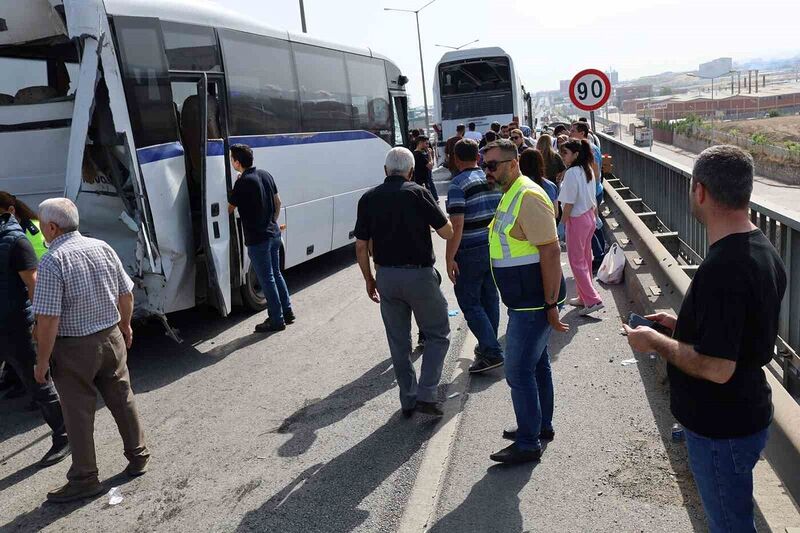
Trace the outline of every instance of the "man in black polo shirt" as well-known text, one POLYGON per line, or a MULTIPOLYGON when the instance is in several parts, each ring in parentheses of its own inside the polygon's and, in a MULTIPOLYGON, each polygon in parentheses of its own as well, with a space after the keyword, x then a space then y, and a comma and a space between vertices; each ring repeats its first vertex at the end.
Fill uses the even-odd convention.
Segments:
POLYGON ((281 232, 277 221, 280 213, 281 201, 273 177, 267 172, 253 166, 253 152, 249 146, 242 144, 235 144, 230 147, 232 167, 240 174, 229 197, 229 212, 239 209, 247 252, 267 302, 269 316, 264 322, 255 327, 255 332, 271 332, 284 330, 287 324, 293 323, 295 319, 291 306, 288 290, 280 269, 281 232))
POLYGON ((752 470, 766 444, 768 427, 772 418, 771 391, 762 369, 772 358, 777 335, 780 306, 787 282, 784 265, 769 240, 749 220, 748 207, 753 185, 753 161, 749 154, 735 146, 714 146, 701 153, 694 166, 691 187, 692 214, 705 226, 710 245, 708 253, 695 275, 677 318, 663 313, 646 317, 674 331, 672 339, 646 327, 626 328, 631 346, 638 352, 657 352, 668 361, 672 413, 685 429, 690 466, 699 490, 711 532, 755 532, 752 497, 753 487, 752 470))
POLYGON ((405 416, 411 416, 415 410, 437 416, 443 414, 437 403, 437 389, 441 376, 444 359, 449 347, 449 321, 446 301, 439 287, 439 277, 433 266, 435 260, 430 233, 431 226, 444 240, 453 237, 453 227, 428 190, 414 183, 414 156, 406 148, 398 147, 389 151, 385 164, 386 182, 364 194, 359 202, 355 231, 358 262, 365 280, 367 293, 372 300, 380 304, 394 369, 399 388, 402 411, 405 416), (411 359, 411 311, 426 338, 419 384, 411 359), (369 254, 369 241, 372 241, 377 280, 372 275, 369 254))
POLYGON ((421 186, 429 190, 436 201, 438 202, 438 195, 432 178, 433 156, 428 137, 424 135, 419 135, 416 139, 416 148, 413 153, 414 161, 414 173, 413 180, 421 186))

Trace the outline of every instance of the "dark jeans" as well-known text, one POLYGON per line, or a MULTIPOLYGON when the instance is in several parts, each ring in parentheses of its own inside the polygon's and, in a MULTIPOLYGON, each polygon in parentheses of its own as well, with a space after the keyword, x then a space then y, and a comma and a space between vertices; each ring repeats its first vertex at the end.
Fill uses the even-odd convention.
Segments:
POLYGON ((279 235, 262 243, 247 246, 249 256, 267 302, 269 317, 273 324, 280 325, 284 323, 283 314, 292 311, 288 290, 280 269, 280 255, 281 239, 279 235))
POLYGON ((753 478, 752 471, 767 442, 768 428, 746 437, 727 439, 714 439, 705 437, 684 428, 689 458, 689 463, 697 485, 706 515, 710 533, 734 532, 738 533, 751 532, 755 533, 753 501, 753 478))
POLYGON ((45 421, 52 430, 54 442, 63 442, 67 440, 67 434, 58 394, 52 381, 42 384, 37 383, 34 378, 34 367, 36 360, 36 353, 33 343, 31 329, 22 327, 10 332, 0 332, 0 343, 3 347, 5 360, 14 370, 21 380, 28 393, 39 408, 45 421))
POLYGON ((481 247, 458 251, 455 257, 459 272, 454 289, 459 306, 463 312, 470 330, 477 338, 480 351, 483 356, 491 358, 502 357, 502 351, 497 338, 500 312, 499 307, 499 296, 491 272, 488 246, 481 247))
POLYGON ((551 331, 545 312, 538 311, 528 312, 510 310, 506 339, 505 370, 507 382, 511 389, 512 401, 517 422, 517 446, 528 450, 541 448, 539 434, 542 429, 552 430, 552 422, 554 406, 554 394, 549 355, 547 345, 551 331))

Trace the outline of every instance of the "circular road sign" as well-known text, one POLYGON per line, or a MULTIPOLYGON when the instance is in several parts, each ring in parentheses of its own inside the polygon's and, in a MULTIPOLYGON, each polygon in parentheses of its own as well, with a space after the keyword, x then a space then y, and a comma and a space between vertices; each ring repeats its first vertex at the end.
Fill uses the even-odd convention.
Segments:
POLYGON ((611 94, 611 86, 609 78, 602 71, 595 69, 586 69, 575 75, 571 81, 569 88, 569 95, 572 102, 576 107, 584 111, 593 111, 602 107, 608 100, 611 94))

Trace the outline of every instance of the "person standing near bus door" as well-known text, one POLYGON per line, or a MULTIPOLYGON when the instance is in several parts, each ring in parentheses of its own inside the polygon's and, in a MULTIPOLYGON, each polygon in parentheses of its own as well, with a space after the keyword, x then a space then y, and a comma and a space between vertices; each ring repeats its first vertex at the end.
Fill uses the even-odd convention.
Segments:
POLYGON ((432 177, 433 160, 428 137, 424 135, 418 135, 416 147, 413 154, 414 160, 414 181, 419 185, 428 190, 438 203, 439 198, 432 177))
POLYGON ((503 352, 498 340, 499 316, 499 297, 492 277, 489 256, 488 226, 492 219, 499 203, 501 193, 489 184, 484 173, 478 166, 479 151, 476 141, 465 139, 455 144, 454 155, 459 172, 450 183, 446 205, 454 231, 454 237, 447 241, 446 263, 448 276, 453 283, 456 297, 470 330, 478 341, 475 353, 477 359, 469 369, 469 373, 481 373, 503 365, 503 352))
POLYGON ((371 300, 379 304, 399 389, 402 414, 408 418, 416 411, 436 416, 444 415, 438 403, 437 390, 449 344, 450 329, 447 304, 439 286, 440 279, 434 267, 435 258, 431 238, 431 227, 443 239, 453 238, 453 227, 429 191, 413 182, 415 158, 406 148, 396 147, 387 152, 384 169, 386 176, 384 183, 366 192, 359 200, 355 230, 357 259, 366 284, 366 291, 371 300), (411 317, 412 311, 425 338, 419 383, 411 359, 411 317), (372 240, 376 273, 373 278, 369 250, 372 240))
MULTIPOLYGON (((38 260, 33 246, 26 237, 22 227, 15 217, 14 205, 7 205, 10 196, 0 192, 0 343, 3 347, 3 358, 16 374, 24 389, 32 398, 52 432, 52 446, 38 463, 38 467, 47 467, 62 461, 70 452, 66 428, 58 395, 52 381, 48 379, 45 383, 37 383, 34 378, 36 355, 33 337, 34 316, 31 303, 35 290, 38 260)), ((26 205, 13 203, 19 207, 20 216, 31 215, 26 205)))
POLYGON ((267 302, 268 318, 254 328, 256 332, 262 333, 281 331, 295 321, 288 290, 280 269, 281 232, 277 221, 280 215, 281 201, 274 179, 268 172, 253 166, 254 156, 251 148, 243 144, 235 144, 230 147, 230 155, 232 167, 241 174, 235 183, 229 199, 229 214, 238 208, 242 221, 245 245, 267 302))
POLYGON ((105 491, 99 481, 93 433, 98 391, 113 416, 124 444, 124 454, 129 462, 124 472, 132 478, 146 473, 150 457, 132 391, 127 363, 127 352, 133 341, 131 322, 134 307, 133 292, 134 285, 115 252, 107 243, 80 235, 78 208, 67 198, 53 198, 40 203, 41 228, 51 246, 39 265, 33 305, 36 318, 37 360, 33 375, 38 383, 45 384, 50 371, 58 390, 72 454, 72 464, 67 474, 67 484, 47 494, 48 501, 62 503, 93 496, 105 491))

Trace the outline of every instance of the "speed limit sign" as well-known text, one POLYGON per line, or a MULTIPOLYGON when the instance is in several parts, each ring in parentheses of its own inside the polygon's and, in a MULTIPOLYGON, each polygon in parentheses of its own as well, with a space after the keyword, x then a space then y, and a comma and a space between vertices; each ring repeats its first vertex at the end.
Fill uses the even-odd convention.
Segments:
POLYGON ((611 94, 611 87, 610 80, 604 72, 596 69, 587 69, 576 74, 570 82, 569 91, 570 98, 573 104, 578 108, 584 111, 593 111, 602 107, 608 100, 611 94))

